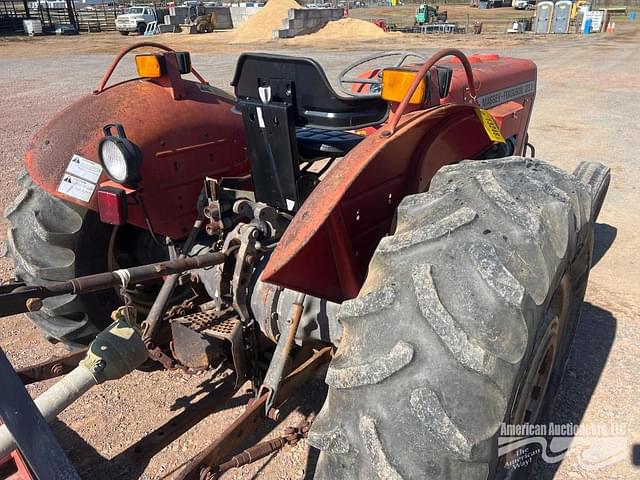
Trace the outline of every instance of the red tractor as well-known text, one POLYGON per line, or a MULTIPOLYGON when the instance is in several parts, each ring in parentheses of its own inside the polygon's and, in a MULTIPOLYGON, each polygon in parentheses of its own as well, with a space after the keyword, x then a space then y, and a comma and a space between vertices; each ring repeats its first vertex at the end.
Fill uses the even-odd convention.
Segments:
MULTIPOLYGON (((263 54, 241 54, 233 80, 235 97, 208 85, 191 66, 189 55, 148 42, 123 51, 95 91, 56 116, 33 138, 25 160, 24 191, 7 210, 9 252, 15 263, 16 282, 2 287, 0 315, 25 312, 52 339, 82 351, 56 371, 62 373, 81 363, 66 378, 82 393, 93 384, 117 378, 138 367, 177 369, 186 372, 229 368, 220 396, 228 399, 245 380, 252 380, 255 397, 222 437, 192 459, 178 478, 216 478, 241 460, 232 456, 264 416, 278 420, 280 403, 327 362, 328 395, 311 428, 294 429, 280 444, 308 434, 310 444, 321 450, 315 477, 326 479, 473 478, 513 478, 519 474, 498 452, 499 425, 543 422, 557 392, 582 303, 591 263, 594 225, 609 184, 609 169, 598 163, 581 163, 572 175, 537 159, 526 135, 536 91, 536 65, 528 60, 488 55, 467 56, 453 48, 407 64, 408 53, 391 67, 362 69, 361 61, 340 74, 341 95, 334 91, 319 64, 308 58, 263 54), (140 78, 106 86, 112 70, 127 51, 140 46, 163 51, 135 56, 140 78), (182 78, 192 72, 198 81, 182 78)), ((35 402, 49 419, 72 401, 45 398, 35 402)), ((0 431, 0 453, 10 451, 18 437, 0 431)), ((275 447, 254 446, 244 461, 275 447)))

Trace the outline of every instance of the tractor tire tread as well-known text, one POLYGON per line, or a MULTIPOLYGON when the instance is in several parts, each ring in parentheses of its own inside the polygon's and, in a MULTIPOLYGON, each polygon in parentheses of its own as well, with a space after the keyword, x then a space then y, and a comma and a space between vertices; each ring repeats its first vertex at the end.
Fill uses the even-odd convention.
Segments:
POLYGON ((590 188, 592 197, 591 218, 594 223, 597 219, 599 214, 610 184, 610 177, 611 175, 610 168, 598 162, 590 162, 582 161, 574 170, 573 175, 590 188))
MULTIPOLYGON (((17 179, 24 189, 4 212, 9 224, 7 239, 7 254, 13 258, 15 279, 31 284, 47 285, 90 273, 95 269, 105 268, 98 265, 102 259, 93 254, 79 262, 78 257, 82 242, 91 238, 85 230, 89 221, 98 229, 104 228, 95 217, 95 213, 52 196, 43 191, 24 173, 17 179)), ((28 317, 42 329, 49 340, 63 343, 71 347, 83 345, 109 323, 109 294, 98 294, 79 295, 71 294, 45 299, 41 311, 27 313, 28 317), (102 322, 96 326, 95 321, 102 318, 102 322)))
POLYGON ((545 162, 519 157, 462 163, 442 168, 433 178, 429 192, 408 196, 399 204, 394 234, 382 239, 370 263, 369 274, 357 298, 342 303, 338 316, 344 328, 342 339, 328 372, 328 397, 309 434, 309 443, 321 450, 315 474, 320 479, 396 478, 485 479, 490 471, 496 431, 506 415, 523 365, 530 354, 542 316, 573 253, 581 230, 590 228, 588 213, 591 200, 589 189, 574 177, 545 162))

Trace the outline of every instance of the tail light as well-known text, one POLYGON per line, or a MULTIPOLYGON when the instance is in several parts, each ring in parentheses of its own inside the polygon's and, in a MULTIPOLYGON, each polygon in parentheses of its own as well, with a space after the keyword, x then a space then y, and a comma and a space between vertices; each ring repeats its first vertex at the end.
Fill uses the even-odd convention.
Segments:
POLYGON ((101 186, 97 193, 98 206, 100 218, 102 222, 115 225, 122 225, 126 223, 128 211, 127 204, 127 196, 125 190, 119 188, 108 186, 101 186))

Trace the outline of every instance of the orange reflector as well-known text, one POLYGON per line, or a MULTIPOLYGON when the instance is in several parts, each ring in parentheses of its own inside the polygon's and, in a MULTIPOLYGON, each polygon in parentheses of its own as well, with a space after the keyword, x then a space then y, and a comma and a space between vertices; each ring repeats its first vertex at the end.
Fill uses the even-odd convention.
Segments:
POLYGON ((164 73, 164 63, 159 55, 151 54, 146 54, 144 55, 137 55, 135 59, 138 76, 142 77, 153 78, 161 77, 164 73))
MULTIPOLYGON (((382 72, 382 80, 381 95, 383 99, 392 102, 401 102, 407 93, 415 78, 417 72, 413 71, 390 69, 384 69, 382 72)), ((422 79, 412 96, 409 102, 411 104, 420 104, 425 100, 426 82, 422 79)))

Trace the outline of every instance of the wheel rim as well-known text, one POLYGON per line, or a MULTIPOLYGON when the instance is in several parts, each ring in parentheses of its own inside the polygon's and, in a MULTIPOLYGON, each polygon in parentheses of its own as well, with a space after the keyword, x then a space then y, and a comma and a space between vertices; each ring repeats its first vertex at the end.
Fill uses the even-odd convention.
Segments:
POLYGON ((546 318, 551 318, 539 343, 540 347, 535 355, 515 404, 517 408, 513 409, 512 422, 516 424, 533 423, 538 419, 543 400, 547 391, 553 370, 559 345, 562 338, 567 321, 569 306, 569 298, 571 282, 569 276, 565 274, 553 296, 546 314, 546 318))
POLYGON ((539 415, 541 406, 548 387, 556 355, 559 338, 559 318, 555 315, 549 323, 541 342, 542 348, 540 348, 535 356, 522 388, 520 401, 518 403, 513 419, 513 423, 517 425, 532 423, 536 421, 539 415))
MULTIPOLYGON (((553 373, 559 348, 567 322, 569 310, 569 301, 571 282, 569 276, 565 274, 555 292, 545 316, 547 326, 543 335, 538 343, 539 347, 536 352, 527 373, 524 381, 521 385, 516 397, 510 418, 510 423, 514 425, 534 424, 539 418, 553 373)), ((518 452, 514 451, 503 456, 500 463, 503 465, 516 457, 518 452)))

